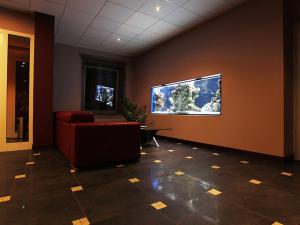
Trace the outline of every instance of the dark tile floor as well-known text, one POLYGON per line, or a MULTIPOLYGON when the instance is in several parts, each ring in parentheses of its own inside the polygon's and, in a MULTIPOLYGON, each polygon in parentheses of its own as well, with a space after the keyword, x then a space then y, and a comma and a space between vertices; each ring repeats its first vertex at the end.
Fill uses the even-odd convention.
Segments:
POLYGON ((73 172, 71 167, 62 155, 55 149, 41 150, 39 154, 34 154, 30 151, 9 152, 0 154, 0 224, 11 225, 85 225, 89 224, 102 225, 232 225, 269 225, 274 224, 295 225, 300 224, 300 163, 296 162, 288 164, 279 159, 241 152, 212 150, 186 144, 179 144, 166 140, 160 140, 161 148, 149 147, 142 149, 143 154, 139 163, 82 171, 73 172), (157 202, 161 202, 161 209, 157 210, 150 205, 157 202), (70 188, 79 186, 83 189, 73 192, 70 188), (252 179, 256 180, 259 184, 249 183, 252 179), (213 195, 208 192, 213 189, 217 195, 213 195), (129 182, 133 178, 137 178, 135 183, 129 182), (34 164, 26 164, 26 162, 34 162, 34 164), (158 159, 161 163, 154 163, 158 159), (181 175, 174 174, 180 171, 181 175), (288 172, 283 176, 282 172, 288 172))

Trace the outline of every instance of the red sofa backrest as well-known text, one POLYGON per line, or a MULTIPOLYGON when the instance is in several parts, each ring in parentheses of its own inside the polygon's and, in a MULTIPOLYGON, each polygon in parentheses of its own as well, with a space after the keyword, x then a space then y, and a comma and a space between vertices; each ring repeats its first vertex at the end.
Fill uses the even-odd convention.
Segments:
POLYGON ((65 121, 63 122, 72 123, 91 122, 94 122, 94 117, 93 113, 84 111, 59 111, 61 112, 56 112, 56 120, 65 121))

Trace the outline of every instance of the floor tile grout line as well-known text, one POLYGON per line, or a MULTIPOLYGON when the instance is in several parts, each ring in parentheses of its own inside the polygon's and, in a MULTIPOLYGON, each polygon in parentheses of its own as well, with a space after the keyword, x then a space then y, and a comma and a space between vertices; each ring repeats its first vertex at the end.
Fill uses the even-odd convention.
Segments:
MULTIPOLYGON (((81 184, 80 180, 77 178, 76 173, 78 172, 75 168, 71 166, 69 170, 69 174, 70 172, 72 177, 78 185, 79 186, 83 187, 83 190, 81 191, 85 191, 85 187, 81 184), (71 173, 70 171, 71 169, 75 169, 75 173, 71 173)), ((72 195, 76 202, 80 210, 83 215, 84 216, 88 218, 88 215, 87 214, 80 203, 80 202, 76 195, 76 192, 73 192, 70 190, 72 193, 72 195)))
MULTIPOLYGON (((262 216, 269 219, 269 217, 267 217, 258 213, 257 212, 252 210, 252 209, 247 208, 249 207, 245 207, 237 202, 230 199, 227 199, 227 201, 234 202, 236 204, 241 206, 249 211, 253 211, 254 212, 258 215, 262 216)), ((269 186, 267 182, 266 185, 267 186, 268 186, 280 191, 286 193, 286 192, 284 190, 278 189, 275 187, 269 186)), ((173 170, 175 169, 171 169, 169 168, 173 168, 172 166, 168 165, 165 167, 168 168, 169 170, 173 170)), ((236 186, 234 187, 231 188, 233 189, 229 188, 228 190, 230 191, 236 189, 234 188, 238 188, 236 186)), ((28 169, 29 171, 29 166, 27 166, 26 167, 26 174, 28 169)), ((273 174, 273 177, 280 176, 277 174, 273 174)), ((240 184, 244 185, 246 184, 241 182, 240 184)), ((35 168, 30 166, 33 170, 35 168)), ((71 175, 74 176, 74 174, 71 175)), ((289 193, 287 193, 287 194, 291 194, 289 193)), ((76 195, 75 197, 77 197, 76 195)))
POLYGON ((283 192, 287 195, 293 196, 294 197, 298 199, 299 199, 299 203, 300 201, 300 193, 299 195, 289 192, 286 191, 273 186, 266 182, 264 182, 264 186, 274 189, 278 191, 283 192))
POLYGON ((88 215, 81 204, 80 203, 80 202, 76 195, 76 192, 71 192, 74 199, 76 203, 79 208, 80 212, 82 213, 83 217, 85 217, 89 218, 88 215))
POLYGON ((159 213, 164 216, 172 223, 175 225, 177 224, 176 221, 169 217, 167 214, 163 213, 163 208, 162 210, 158 210, 158 214, 159 213))
MULTIPOLYGON (((263 218, 270 219, 270 218, 264 215, 257 213, 259 212, 253 211, 253 210, 246 207, 238 203, 239 202, 232 201, 236 203, 234 204, 236 204, 243 207, 243 208, 248 210, 249 211, 253 212, 257 215, 261 216, 263 218)), ((244 185, 246 184, 241 182, 240 182, 241 185, 245 184, 244 185)), ((273 176, 275 177, 277 175, 274 174, 273 176)), ((227 189, 228 192, 230 189, 227 189)), ((229 200, 230 199, 226 200, 229 201, 229 200)))
POLYGON ((272 218, 268 216, 261 214, 258 212, 243 205, 236 201, 229 199, 225 199, 226 201, 231 202, 239 206, 244 209, 246 209, 246 210, 255 214, 265 219, 272 221, 276 221, 276 218, 272 218))
MULTIPOLYGON (((10 194, 12 200, 14 198, 13 193, 14 188, 15 190, 16 185, 16 181, 15 177, 11 178, 13 179, 12 184, 10 191, 10 194)), ((25 165, 25 171, 24 173, 26 176, 25 180, 27 177, 29 168, 28 164, 27 166, 26 163, 28 160, 32 160, 30 158, 30 153, 26 161, 24 162, 23 162, 25 165)), ((18 175, 17 173, 15 176, 18 175)))
MULTIPOLYGON (((152 193, 148 194, 150 193, 147 194, 146 189, 145 191, 143 187, 137 187, 141 192, 146 194, 147 195, 155 201, 160 201, 164 203, 162 200, 158 200, 160 199, 160 197, 155 195, 152 193)), ((165 216, 168 220, 174 224, 175 224, 177 223, 173 220, 167 215, 163 213, 163 209, 159 210, 156 210, 159 213, 165 216)), ((166 202, 167 207, 169 207, 167 203, 166 202)), ((154 210, 156 209, 152 209, 154 210)))
MULTIPOLYGON (((258 215, 264 218, 272 221, 278 219, 279 218, 272 218, 268 216, 261 214, 258 212, 245 206, 234 200, 226 198, 227 197, 223 195, 222 197, 225 198, 226 201, 233 202, 233 203, 238 205, 243 208, 256 214, 257 215, 258 215)), ((240 182, 239 184, 231 189, 228 189, 232 192, 240 186, 246 186, 246 184, 240 182)), ((279 191, 286 193, 284 191, 280 190, 279 191)), ((227 192, 229 192, 228 190, 227 192)))
MULTIPOLYGON (((97 225, 99 223, 101 223, 112 220, 114 219, 123 217, 131 214, 141 209, 149 207, 150 206, 146 204, 144 205, 139 206, 131 211, 125 213, 121 213, 121 214, 115 217, 110 218, 100 221, 96 221, 97 225)), ((155 210, 154 208, 153 210, 155 210)), ((158 209, 157 211, 159 211, 158 209)))

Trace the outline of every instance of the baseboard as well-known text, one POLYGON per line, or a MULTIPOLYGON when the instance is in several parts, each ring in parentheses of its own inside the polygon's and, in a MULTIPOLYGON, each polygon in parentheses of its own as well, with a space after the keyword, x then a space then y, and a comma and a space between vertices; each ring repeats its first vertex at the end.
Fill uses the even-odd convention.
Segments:
POLYGON ((39 146, 33 145, 32 148, 33 151, 40 150, 47 150, 55 148, 55 146, 53 145, 45 145, 39 146))
POLYGON ((288 162, 295 161, 294 159, 294 155, 291 155, 283 157, 275 156, 262 153, 253 152, 245 150, 234 148, 227 147, 209 144, 192 141, 185 140, 161 135, 156 135, 156 137, 165 139, 170 140, 175 142, 186 143, 184 144, 194 145, 213 150, 224 151, 231 151, 245 153, 256 156, 262 158, 270 159, 283 160, 284 162, 288 162))
POLYGON ((284 157, 284 159, 286 162, 299 161, 295 159, 295 157, 294 153, 290 155, 284 157))

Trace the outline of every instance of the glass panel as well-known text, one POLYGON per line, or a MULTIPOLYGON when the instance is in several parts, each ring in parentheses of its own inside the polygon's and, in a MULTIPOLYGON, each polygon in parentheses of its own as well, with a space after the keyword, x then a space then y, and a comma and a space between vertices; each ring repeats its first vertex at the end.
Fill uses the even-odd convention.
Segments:
POLYGON ((29 141, 29 73, 30 51, 30 40, 29 38, 8 34, 8 50, 7 73, 7 90, 6 127, 6 139, 7 143, 20 142, 24 142, 29 141))
POLYGON ((107 68, 92 66, 86 66, 85 69, 85 109, 93 111, 111 111, 116 110, 116 103, 118 74, 118 70, 107 68))

